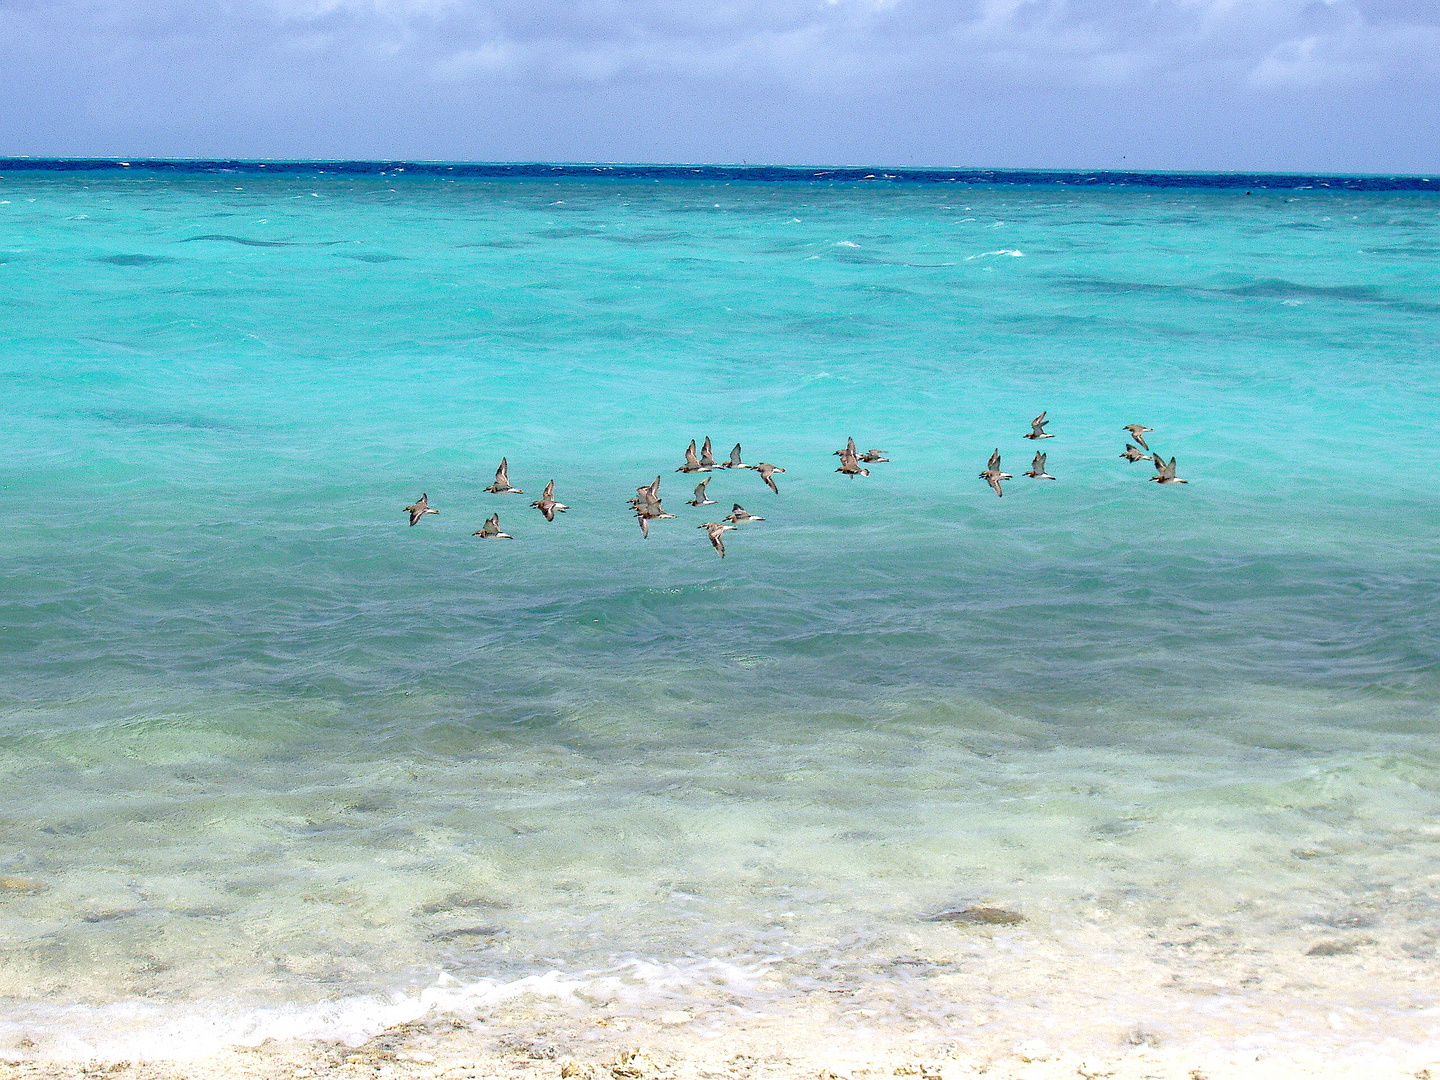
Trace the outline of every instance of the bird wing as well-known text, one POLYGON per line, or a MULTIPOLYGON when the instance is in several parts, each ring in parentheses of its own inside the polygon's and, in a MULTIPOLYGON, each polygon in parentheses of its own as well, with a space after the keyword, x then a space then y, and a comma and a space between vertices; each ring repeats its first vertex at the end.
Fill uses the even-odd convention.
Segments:
POLYGON ((999 474, 993 472, 986 475, 986 479, 988 483, 996 493, 999 496, 1003 497, 1000 481, 999 474))
POLYGON ((998 448, 992 453, 987 467, 989 471, 998 471, 1000 463, 1000 455, 998 448))
POLYGON ((731 451, 729 461, 732 466, 738 466, 741 462, 741 444, 737 443, 731 451))
POLYGON ((1045 470, 1045 464, 1047 455, 1044 453, 1036 453, 1032 462, 1032 470, 1038 473, 1043 473, 1045 470))
POLYGON ((543 492, 542 498, 547 501, 553 499, 554 487, 554 479, 548 482, 543 492))
POLYGON ((497 486, 509 487, 508 474, 508 459, 503 457, 496 474, 495 480, 497 486))

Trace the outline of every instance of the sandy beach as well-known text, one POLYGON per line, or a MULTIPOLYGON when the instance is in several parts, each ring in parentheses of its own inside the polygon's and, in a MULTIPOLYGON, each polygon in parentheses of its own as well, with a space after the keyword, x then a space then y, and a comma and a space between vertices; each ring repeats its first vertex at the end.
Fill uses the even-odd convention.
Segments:
POLYGON ((325 1076, 347 1080, 693 1080, 880 1080, 891 1077, 940 1080, 983 1077, 993 1080, 1228 1080, 1281 1080, 1330 1077, 1421 1080, 1440 1075, 1440 1045, 1354 1044, 1342 1053, 1204 1051, 1195 1047, 1169 1048, 1138 1039, 1108 1053, 1079 1054, 1050 1046, 1041 1036, 1016 1040, 1013 1032, 959 1042, 905 1041, 880 1030, 846 1036, 810 1026, 818 1016, 779 1017, 702 1030, 682 1011, 632 1015, 543 1016, 519 1005, 472 1021, 447 1016, 398 1025, 361 1044, 273 1040, 187 1061, 57 1060, 0 1062, 0 1080, 107 1077, 123 1080, 308 1080, 325 1076))

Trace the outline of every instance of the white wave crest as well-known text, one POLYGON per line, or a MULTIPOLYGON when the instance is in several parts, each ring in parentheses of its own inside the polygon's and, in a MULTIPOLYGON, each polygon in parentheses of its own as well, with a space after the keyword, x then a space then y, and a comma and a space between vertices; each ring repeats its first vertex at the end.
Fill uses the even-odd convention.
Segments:
POLYGON ((76 1005, 12 1007, 0 1024, 0 1042, 14 1046, 24 1038, 33 1049, 9 1059, 172 1061, 192 1061, 230 1047, 254 1047, 270 1040, 334 1041, 353 1047, 394 1026, 438 1015, 473 1017, 492 1007, 524 997, 584 1008, 615 1000, 650 1004, 691 998, 698 992, 751 995, 767 964, 761 962, 752 969, 719 959, 681 964, 634 960, 612 970, 571 976, 555 971, 504 981, 485 979, 464 983, 443 973, 433 985, 415 993, 357 996, 316 1003, 247 1008, 237 1003, 197 1002, 175 1007, 140 1001, 126 1001, 98 1007, 76 1005))

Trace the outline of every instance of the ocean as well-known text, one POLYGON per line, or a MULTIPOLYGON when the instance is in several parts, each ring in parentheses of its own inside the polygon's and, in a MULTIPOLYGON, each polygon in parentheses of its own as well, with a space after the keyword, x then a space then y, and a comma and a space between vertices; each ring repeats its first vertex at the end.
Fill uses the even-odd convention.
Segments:
POLYGON ((1440 200, 1424 180, 779 171, 6 161, 0 170, 0 998, 0 1053, 14 1058, 186 1056, 275 1037, 360 1040, 399 1020, 525 1005, 539 1018, 671 1014, 698 1038, 788 1015, 841 1043, 889 1032, 947 1047, 1035 1031, 1074 1051, 1151 1044, 1237 1054, 1419 1044, 1440 1037, 1440 545, 1433 428, 1440 411, 1440 200), (710 473, 713 505, 694 509, 682 451, 704 437, 785 469, 774 495, 751 470, 710 473), (1135 422, 1189 484, 1162 485, 1120 456, 1135 422), (625 500, 659 474, 666 511, 644 540, 625 500), (722 560, 699 528, 739 504, 765 519, 726 533, 722 560), (892 459, 853 479, 834 472, 847 437, 892 459), (549 524, 529 504, 552 477, 566 511, 549 524), (977 475, 997 448, 1011 479, 999 499, 977 475), (485 494, 503 455, 519 495, 485 494), (424 492, 437 511, 411 528, 404 509, 424 492), (493 512, 513 541, 471 536, 493 512), (1023 477, 1037 448, 1055 481, 1023 477), (1053 439, 1022 438, 1043 409, 1053 439))

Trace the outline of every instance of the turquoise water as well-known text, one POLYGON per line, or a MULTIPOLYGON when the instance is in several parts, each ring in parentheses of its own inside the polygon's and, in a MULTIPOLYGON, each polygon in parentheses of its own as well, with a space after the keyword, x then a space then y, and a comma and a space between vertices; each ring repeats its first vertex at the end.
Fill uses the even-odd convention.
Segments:
POLYGON ((1053 1042, 1083 1048, 1145 1038, 1222 1048, 1435 1037, 1440 850, 1440 517, 1431 465, 1440 325, 1440 202, 1418 193, 614 180, 5 172, 0 181, 0 494, 7 522, 0 536, 0 1048, 11 1054, 183 1052, 280 1033, 355 1038, 424 1007, 475 1013, 516 996, 562 1010, 686 1009, 700 1032, 789 1011, 833 1034, 880 1027, 928 1039, 1000 1038, 1043 1015, 1053 1042), (773 495, 753 472, 715 474, 711 508, 686 507, 685 443, 706 437, 786 468, 773 495), (1164 487, 1117 457, 1136 421, 1190 484, 1164 487), (668 511, 643 540, 624 500, 659 473, 668 511), (1023 912, 1017 926, 966 928, 925 917, 974 903, 1023 912), (723 562, 697 527, 739 502, 766 520, 729 533, 723 562), (852 482, 833 471, 846 436, 893 458, 852 482), (999 500, 976 475, 997 446, 1013 479, 999 500), (528 505, 550 478, 570 511, 549 524, 528 505), (523 497, 484 494, 502 454, 523 497), (409 529, 403 508, 424 492, 439 513, 409 529), (512 542, 470 536, 497 509, 512 542), (1037 444, 1056 483, 1021 477, 1037 444), (1043 408, 1053 440, 1021 438, 1043 408))

